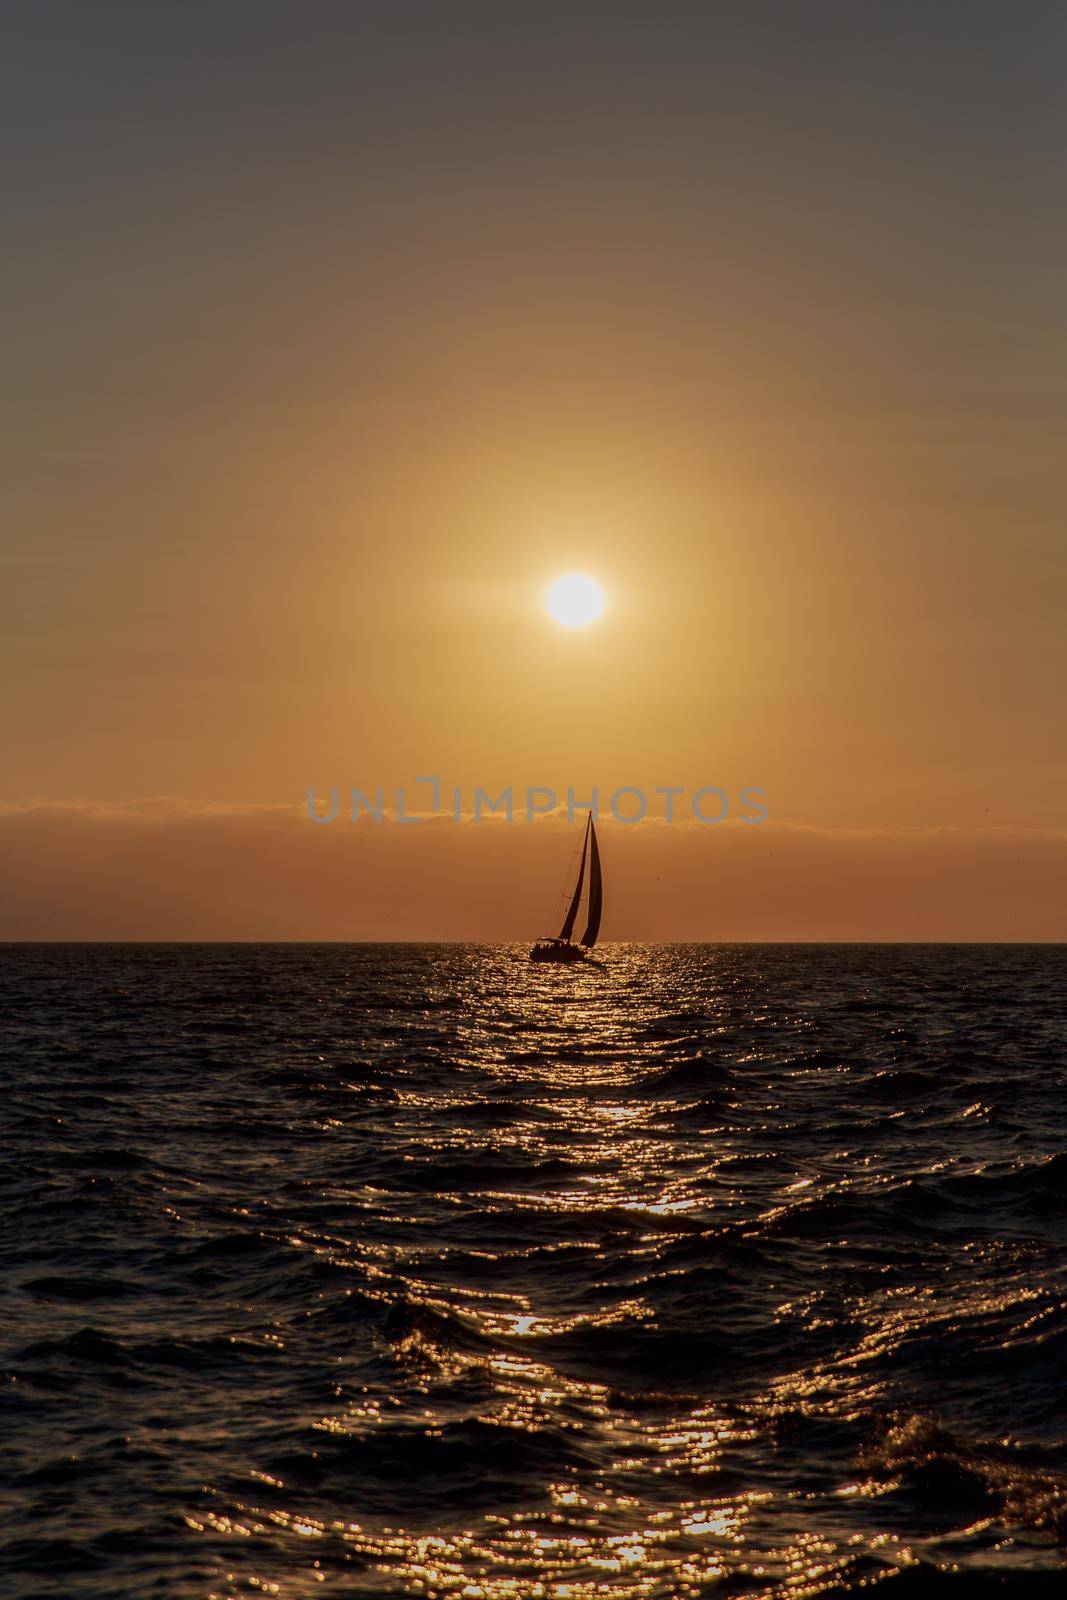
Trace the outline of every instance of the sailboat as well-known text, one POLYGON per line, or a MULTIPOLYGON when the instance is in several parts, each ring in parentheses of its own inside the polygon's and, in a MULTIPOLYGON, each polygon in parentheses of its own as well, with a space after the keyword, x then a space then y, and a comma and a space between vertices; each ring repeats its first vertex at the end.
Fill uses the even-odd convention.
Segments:
POLYGON ((585 951, 595 945, 600 929, 603 900, 601 863, 594 822, 590 811, 584 839, 577 882, 559 936, 553 939, 541 940, 531 949, 531 961, 546 961, 568 964, 584 959, 585 951), (587 924, 580 943, 572 942, 572 936, 584 887, 587 864, 589 868, 589 882, 587 924))

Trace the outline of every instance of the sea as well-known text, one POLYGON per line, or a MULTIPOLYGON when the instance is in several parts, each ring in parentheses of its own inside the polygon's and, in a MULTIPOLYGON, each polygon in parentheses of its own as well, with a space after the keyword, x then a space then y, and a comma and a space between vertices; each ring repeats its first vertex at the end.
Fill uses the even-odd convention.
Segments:
POLYGON ((526 946, 328 944, 0 946, 0 1593, 8 1600, 211 1600, 410 1596, 495 1600, 836 1597, 1053 1597, 1067 1593, 1067 946, 606 945, 580 967, 530 965, 526 946))

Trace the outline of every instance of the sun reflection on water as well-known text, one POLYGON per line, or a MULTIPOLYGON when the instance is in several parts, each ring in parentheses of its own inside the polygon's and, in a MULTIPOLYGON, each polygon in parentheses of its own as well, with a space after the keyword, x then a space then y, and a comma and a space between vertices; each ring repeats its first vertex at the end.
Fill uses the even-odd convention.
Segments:
MULTIPOLYGON (((289 1561, 299 1564, 299 1545, 328 1544, 341 1571, 373 1573, 413 1593, 478 1600, 589 1600, 609 1592, 617 1600, 696 1595, 736 1564, 748 1518, 767 1492, 715 1492, 723 1456, 752 1433, 705 1402, 688 1406, 667 1394, 644 1416, 606 1385, 580 1376, 582 1341, 614 1335, 623 1345, 634 1328, 655 1326, 655 1310, 643 1297, 611 1287, 606 1247, 618 1236, 636 1282, 660 1270, 659 1251, 670 1244, 672 1223, 699 1213, 723 1184, 714 1177, 715 1144, 678 1139, 659 1104, 636 1095, 646 1052, 634 1042, 632 1025, 589 976, 580 975, 561 1013, 559 992, 546 981, 508 998, 513 1018, 504 1043, 474 1006, 459 1031, 458 1053, 513 1092, 516 1071, 509 1063, 518 1036, 537 1040, 537 1057, 524 1062, 520 1111, 474 1133, 468 1123, 446 1119, 447 1094, 403 1088, 401 1110, 419 1131, 404 1159, 417 1171, 456 1158, 487 1173, 483 1186, 473 1173, 461 1196, 444 1193, 437 1204, 461 1203, 479 1217, 480 1248, 429 1240, 419 1217, 406 1218, 404 1196, 364 1189, 360 1204, 384 1221, 407 1229, 388 1248, 370 1246, 372 1271, 388 1294, 399 1273, 411 1322, 390 1340, 398 1391, 406 1386, 405 1365, 426 1375, 406 1406, 387 1393, 363 1395, 315 1421, 314 1429, 341 1442, 368 1439, 407 1414, 428 1439, 444 1437, 455 1416, 447 1394, 456 1385, 477 1384, 484 1402, 469 1416, 501 1437, 576 1439, 577 1453, 538 1508, 484 1510, 465 1526, 429 1531, 389 1525, 388 1519, 323 1519, 307 1507, 236 1504, 227 1514, 208 1509, 194 1527, 242 1540, 289 1540, 289 1561), (564 1250, 590 1255, 586 1271, 571 1267, 536 1294, 525 1280, 531 1258, 564 1250), (473 1289, 457 1281, 455 1267, 476 1257, 493 1266, 490 1289, 473 1289), (525 1245, 514 1237, 523 1217, 551 1219, 552 1243, 537 1229, 525 1245), (462 1329, 469 1328, 475 1345, 464 1348, 462 1329)), ((324 1579, 319 1566, 288 1571, 282 1582, 245 1576, 245 1584, 293 1597, 324 1579)), ((816 1568, 795 1550, 783 1559, 782 1574, 792 1583, 816 1568)), ((261 1473, 259 1479, 287 1496, 283 1480, 261 1473)), ((294 1248, 336 1250, 302 1237, 294 1248)), ((354 1235, 349 1248, 369 1248, 354 1235)))
MULTIPOLYGON (((642 1600, 701 1595, 729 1574, 753 1593, 803 1600, 827 1587, 860 1554, 870 1582, 917 1559, 904 1539, 858 1526, 859 1513, 894 1495, 897 1479, 858 1466, 854 1421, 884 1403, 884 1362, 932 1316, 933 1291, 884 1290, 876 1262, 853 1290, 826 1289, 827 1270, 847 1233, 819 1238, 798 1273, 806 1232, 829 1207, 874 1195, 886 1181, 866 1151, 849 1162, 833 1147, 817 1169, 809 1157, 796 1097, 823 1091, 816 1066, 777 1070, 769 1035, 813 1027, 806 1009, 782 1017, 750 1005, 728 1075, 710 1047, 736 1000, 705 972, 700 1028, 658 1027, 655 975, 623 951, 603 974, 530 972, 501 956, 497 969, 471 971, 444 1062, 425 1083, 411 1067, 373 1127, 375 1169, 336 1177, 320 1198, 330 1220, 291 1236, 289 1244, 339 1272, 359 1273, 360 1306, 333 1336, 339 1402, 313 1416, 311 1489, 264 1465, 249 1473, 254 1495, 201 1509, 189 1526, 250 1548, 249 1565, 217 1588, 225 1598, 256 1588, 297 1600, 331 1576, 338 1593, 396 1593, 481 1600, 642 1600), (840 1453, 838 1477, 807 1467, 790 1475, 790 1450, 840 1453), (345 1473, 355 1478, 347 1516, 327 1515, 323 1506, 345 1496, 345 1473), (349 1349, 358 1316, 369 1330, 357 1364, 349 1349), (770 1162, 772 1140, 800 1126, 802 1134, 770 1162), (753 1275, 766 1295, 755 1312, 748 1296, 753 1275)), ((984 1315, 1004 1309, 990 1296, 984 1315)))

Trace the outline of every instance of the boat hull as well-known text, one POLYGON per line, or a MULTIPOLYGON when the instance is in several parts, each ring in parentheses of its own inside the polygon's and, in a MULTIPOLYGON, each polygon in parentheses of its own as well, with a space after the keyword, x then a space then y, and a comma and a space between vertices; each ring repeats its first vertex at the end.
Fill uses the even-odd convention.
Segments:
POLYGON ((562 964, 572 964, 584 959, 584 953, 581 947, 568 942, 552 940, 539 943, 533 946, 530 953, 530 961, 562 964))

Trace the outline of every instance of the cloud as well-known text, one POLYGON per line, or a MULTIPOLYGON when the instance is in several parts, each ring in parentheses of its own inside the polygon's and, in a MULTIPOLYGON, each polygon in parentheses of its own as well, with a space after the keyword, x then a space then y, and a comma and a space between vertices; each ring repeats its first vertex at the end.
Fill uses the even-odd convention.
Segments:
MULTIPOLYGON (((309 823, 304 806, 201 804, 163 796, 122 802, 36 800, 0 805, 0 937, 7 939, 528 939, 556 928, 576 833, 561 813, 536 821, 434 817, 409 826, 341 818, 326 827, 309 823)), ((641 824, 601 823, 607 889, 604 931, 607 938, 663 940, 1067 939, 1067 832, 1018 828, 832 829, 771 821, 755 827, 729 822, 714 826, 652 818, 641 824)))

